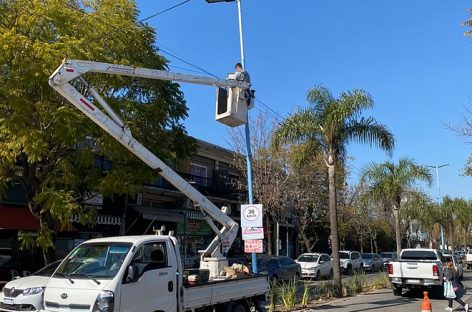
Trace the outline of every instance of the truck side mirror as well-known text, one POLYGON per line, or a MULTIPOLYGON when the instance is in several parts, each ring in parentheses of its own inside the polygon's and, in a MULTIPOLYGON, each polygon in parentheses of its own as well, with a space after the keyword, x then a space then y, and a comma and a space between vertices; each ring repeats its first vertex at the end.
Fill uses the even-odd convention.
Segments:
POLYGON ((127 270, 127 274, 126 279, 125 278, 126 283, 136 282, 139 278, 139 270, 137 266, 135 265, 130 265, 127 270))

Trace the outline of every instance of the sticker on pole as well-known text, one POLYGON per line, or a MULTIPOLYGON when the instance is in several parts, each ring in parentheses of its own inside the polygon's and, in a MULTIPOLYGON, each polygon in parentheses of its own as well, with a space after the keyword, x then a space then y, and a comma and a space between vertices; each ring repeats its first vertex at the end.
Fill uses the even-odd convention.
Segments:
POLYGON ((262 217, 263 215, 262 204, 254 204, 250 205, 241 205, 241 227, 245 228, 254 227, 262 228, 263 226, 262 217))
POLYGON ((245 243, 244 248, 245 246, 245 253, 263 253, 263 241, 261 240, 246 240, 245 243))
POLYGON ((242 228, 242 238, 243 240, 247 240, 264 239, 264 233, 263 228, 253 227, 248 227, 246 228, 242 228))

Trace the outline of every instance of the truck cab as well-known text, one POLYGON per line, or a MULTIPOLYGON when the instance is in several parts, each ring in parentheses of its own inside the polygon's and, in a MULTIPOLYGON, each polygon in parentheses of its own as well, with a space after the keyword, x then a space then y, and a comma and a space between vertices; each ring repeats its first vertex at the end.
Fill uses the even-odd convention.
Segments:
POLYGON ((180 263, 172 237, 151 235, 153 236, 104 238, 87 241, 76 248, 64 259, 53 275, 46 288, 44 295, 44 306, 47 311, 79 310, 98 311, 106 312, 115 310, 126 311, 177 311, 177 290, 180 283, 179 279, 180 263))

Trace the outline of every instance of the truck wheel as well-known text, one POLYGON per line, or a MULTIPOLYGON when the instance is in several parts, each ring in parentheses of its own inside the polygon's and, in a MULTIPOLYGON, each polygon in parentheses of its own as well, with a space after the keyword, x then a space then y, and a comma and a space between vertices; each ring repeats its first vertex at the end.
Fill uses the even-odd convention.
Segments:
POLYGON ((233 305, 233 307, 232 312, 247 312, 250 310, 246 307, 247 306, 241 303, 237 303, 233 305))
POLYGON ((393 292, 394 296, 401 296, 402 294, 402 289, 401 287, 397 287, 392 285, 393 292))
POLYGON ((321 280, 321 272, 318 270, 316 273, 315 280, 321 280))
POLYGON ((347 276, 348 275, 351 275, 352 271, 352 266, 350 265, 348 265, 345 272, 347 276))

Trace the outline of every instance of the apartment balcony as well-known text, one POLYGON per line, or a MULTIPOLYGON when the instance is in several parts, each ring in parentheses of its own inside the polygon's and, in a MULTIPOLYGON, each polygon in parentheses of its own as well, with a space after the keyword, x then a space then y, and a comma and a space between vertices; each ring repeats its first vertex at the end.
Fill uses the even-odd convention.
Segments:
MULTIPOLYGON (((180 172, 176 172, 182 177, 204 195, 207 196, 217 197, 239 201, 241 198, 241 192, 239 192, 233 184, 235 177, 224 172, 214 171, 214 179, 207 178, 186 173, 180 172)), ((173 186, 168 181, 161 177, 158 177, 152 182, 146 185, 172 190, 178 190, 173 186)))

